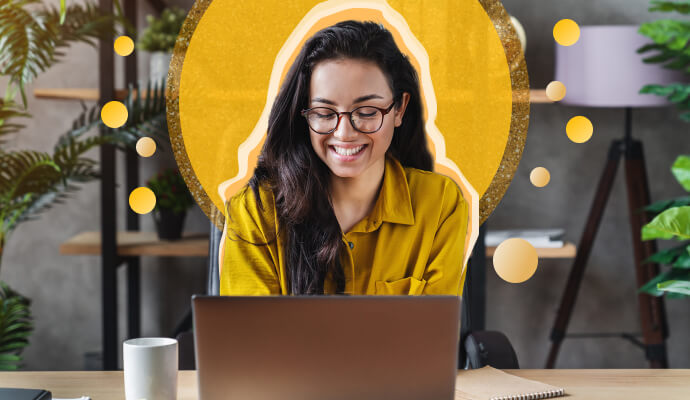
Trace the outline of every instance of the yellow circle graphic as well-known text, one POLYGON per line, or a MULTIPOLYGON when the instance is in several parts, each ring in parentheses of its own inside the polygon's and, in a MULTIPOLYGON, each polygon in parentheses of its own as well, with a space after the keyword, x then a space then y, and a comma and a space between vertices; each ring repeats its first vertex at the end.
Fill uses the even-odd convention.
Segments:
POLYGON ((131 192, 129 198, 129 204, 131 209, 135 212, 139 214, 146 214, 152 211, 156 204, 156 199, 155 195, 152 190, 147 187, 138 187, 131 192))
POLYGON ((570 19, 562 19, 556 23, 553 29, 553 34, 554 38, 558 44, 565 46, 570 46, 576 43, 579 39, 580 33, 580 29, 577 23, 570 19))
POLYGON ((566 93, 566 87, 562 82, 558 81, 552 81, 547 85, 546 90, 546 95, 550 100, 555 102, 561 100, 565 97, 566 93))
POLYGON ((121 56, 128 56, 133 52, 134 48, 134 42, 130 37, 126 36, 119 36, 114 42, 114 49, 117 54, 121 56))
POLYGON ((381 23, 392 33, 399 47, 417 69, 423 98, 429 149, 436 160, 435 171, 454 178, 470 203, 471 226, 476 229, 493 211, 503 196, 515 173, 524 147, 529 119, 529 82, 521 46, 509 17, 499 0, 473 0, 458 2, 427 2, 423 13, 406 0, 370 0, 358 2, 339 0, 318 1, 296 0, 276 14, 274 1, 237 2, 230 0, 196 1, 181 30, 172 58, 166 93, 169 127, 174 153, 182 175, 202 210, 221 230, 225 221, 223 202, 247 183, 252 174, 265 137, 270 108, 284 76, 304 41, 318 30, 346 19, 371 20, 381 23), (458 41, 457 26, 462 26, 463 36, 458 41))
POLYGON ((136 150, 139 155, 143 157, 150 157, 155 153, 156 149, 156 143, 152 138, 148 137, 142 137, 137 141, 136 146, 136 150))
POLYGON ((590 120, 583 116, 575 116, 569 120, 566 126, 566 132, 571 141, 578 143, 583 143, 589 140, 593 133, 593 126, 590 120))
POLYGON ((530 180, 533 185, 537 187, 544 187, 549 183, 550 179, 550 173, 546 168, 542 167, 536 167, 531 171, 530 176, 530 180))
POLYGON ((103 106, 101 112, 101 119, 105 125, 111 128, 118 128, 125 124, 127 120, 128 116, 128 111, 125 105, 118 101, 110 101, 103 106))
POLYGON ((494 269, 499 276, 504 280, 511 283, 520 283, 525 281, 532 277, 537 268, 538 262, 538 258, 536 250, 528 241, 518 238, 513 238, 503 241, 496 249, 493 258, 494 269))

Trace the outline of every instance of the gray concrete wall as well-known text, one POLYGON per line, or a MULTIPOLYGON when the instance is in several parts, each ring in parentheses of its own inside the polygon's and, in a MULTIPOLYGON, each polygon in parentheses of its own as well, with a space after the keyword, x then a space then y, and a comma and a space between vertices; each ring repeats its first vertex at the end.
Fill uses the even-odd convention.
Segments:
MULTIPOLYGON (((99 182, 89 183, 68 202, 44 214, 40 220, 21 225, 8 241, 1 278, 32 299, 36 330, 25 353, 27 370, 76 370, 84 368, 84 354, 101 349, 100 257, 59 255, 59 244, 79 232, 100 229, 99 182)), ((565 227, 569 241, 578 241, 610 139, 622 135, 623 112, 619 110, 588 109, 553 105, 533 105, 527 144, 520 167, 504 198, 488 222, 491 229, 565 227), (595 134, 589 142, 577 146, 564 135, 564 124, 571 115, 587 115, 595 125, 595 134), (541 190, 529 184, 529 171, 539 165, 551 170, 551 183, 541 190)), ((625 189, 622 178, 616 182, 592 255, 571 326, 573 331, 639 331, 625 189)), ((536 275, 526 283, 512 286, 500 280, 490 268, 488 272, 488 328, 504 331, 513 341, 523 368, 542 368, 548 347, 548 336, 571 261, 542 259, 536 275)), ((652 19, 645 0, 505 0, 505 7, 524 24, 528 38, 527 60, 532 87, 543 87, 552 79, 554 45, 550 30, 560 18, 571 18, 582 24, 635 24, 652 19)), ((205 259, 142 258, 142 336, 169 335, 186 310, 190 294, 205 290, 205 259)), ((671 175, 668 167, 679 153, 690 154, 689 126, 678 121, 672 109, 647 109, 634 112, 634 136, 644 141, 653 200, 684 194, 671 175)), ((621 339, 581 339, 565 341, 558 366, 570 368, 645 368, 643 352, 621 339)), ((78 102, 39 100, 30 96, 29 109, 35 116, 8 147, 49 151, 57 138, 81 111, 78 102)), ((28 88, 98 87, 98 62, 96 49, 78 44, 66 51, 65 61, 49 70, 28 88)), ((689 367, 690 302, 674 300, 666 302, 670 324, 669 355, 672 367, 689 367)), ((122 158, 118 159, 118 223, 124 228, 125 201, 122 158)), ((142 160, 141 182, 172 160, 157 156, 142 160)), ((207 232, 208 220, 197 208, 188 216, 186 231, 207 232)), ((140 78, 148 74, 146 53, 139 53, 140 78)), ((154 230, 151 215, 142 216, 142 230, 154 230)), ((140 27, 151 9, 140 1, 140 27)), ((120 299, 124 299, 124 274, 119 271, 120 299)), ((124 337, 124 305, 121 301, 121 337, 124 337)), ((191 5, 190 0, 181 0, 178 4, 191 5)), ((89 155, 98 159, 97 149, 89 155)), ((123 71, 121 59, 117 71, 123 71)))

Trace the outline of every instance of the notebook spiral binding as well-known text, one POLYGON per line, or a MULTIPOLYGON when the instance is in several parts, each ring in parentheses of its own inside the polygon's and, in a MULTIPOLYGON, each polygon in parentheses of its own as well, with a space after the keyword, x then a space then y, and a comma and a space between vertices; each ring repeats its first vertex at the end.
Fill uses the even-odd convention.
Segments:
POLYGON ((491 400, 523 400, 546 399, 565 395, 564 394, 564 389, 560 389, 554 390, 520 395, 506 396, 492 397, 491 400))

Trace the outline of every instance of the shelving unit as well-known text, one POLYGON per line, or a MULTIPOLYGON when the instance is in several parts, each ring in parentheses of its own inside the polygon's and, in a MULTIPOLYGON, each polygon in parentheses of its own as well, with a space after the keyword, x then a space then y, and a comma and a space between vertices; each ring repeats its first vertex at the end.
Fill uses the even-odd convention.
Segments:
MULTIPOLYGON (((190 237, 185 239, 186 245, 171 245, 158 241, 148 233, 138 232, 140 227, 138 214, 126 208, 126 233, 117 233, 117 203, 115 187, 116 160, 115 147, 111 145, 101 145, 100 150, 101 176, 100 184, 101 228, 100 232, 88 232, 80 234, 62 244, 61 254, 98 254, 101 258, 103 370, 114 370, 118 369, 118 350, 119 342, 117 324, 117 268, 124 265, 127 273, 127 338, 140 337, 140 256, 147 255, 195 256, 200 254, 198 250, 198 238, 190 237)), ((96 101, 101 106, 110 101, 124 99, 127 90, 114 90, 115 56, 113 46, 114 38, 112 34, 99 41, 98 59, 99 63, 99 87, 82 89, 35 89, 34 94, 39 99, 96 101)), ((139 185, 139 156, 131 149, 126 152, 125 203, 127 203, 129 193, 139 185)), ((138 80, 137 63, 137 52, 125 57, 125 85, 134 84, 138 80)), ((133 26, 137 26, 137 0, 122 0, 124 16, 133 26)), ((99 8, 106 13, 114 13, 113 0, 98 0, 99 8)), ((162 0, 147 0, 159 14, 168 5, 162 0)), ((108 135, 108 128, 101 127, 100 135, 108 135)))

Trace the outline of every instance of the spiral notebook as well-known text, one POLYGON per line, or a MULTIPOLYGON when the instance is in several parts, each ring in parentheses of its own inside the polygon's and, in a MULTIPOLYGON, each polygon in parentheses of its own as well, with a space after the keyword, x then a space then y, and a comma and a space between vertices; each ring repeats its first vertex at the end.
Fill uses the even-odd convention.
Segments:
POLYGON ((536 381, 525 379, 488 366, 479 369, 460 371, 456 380, 455 399, 472 400, 503 400, 544 399, 558 397, 564 395, 564 389, 536 381))

